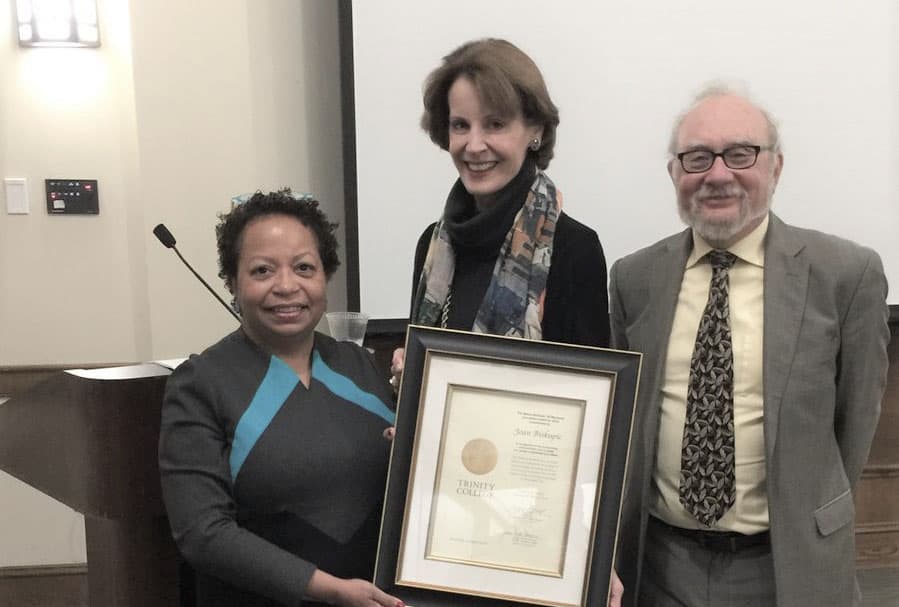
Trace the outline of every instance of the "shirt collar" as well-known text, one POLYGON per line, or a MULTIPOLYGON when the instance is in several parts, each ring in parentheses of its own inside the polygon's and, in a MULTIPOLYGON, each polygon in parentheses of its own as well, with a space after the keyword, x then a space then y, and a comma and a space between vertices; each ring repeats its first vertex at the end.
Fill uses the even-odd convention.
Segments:
MULTIPOLYGON (((764 243, 769 223, 769 216, 767 213, 761 223, 752 231, 727 249, 741 260, 763 268, 764 266, 764 243)), ((686 263, 686 268, 692 267, 707 255, 714 248, 693 229, 693 249, 686 263)))

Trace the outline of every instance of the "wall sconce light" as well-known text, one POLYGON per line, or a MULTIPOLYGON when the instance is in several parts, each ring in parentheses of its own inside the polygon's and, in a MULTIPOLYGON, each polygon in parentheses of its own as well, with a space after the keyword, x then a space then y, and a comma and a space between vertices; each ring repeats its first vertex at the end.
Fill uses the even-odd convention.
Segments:
POLYGON ((25 47, 99 47, 100 43, 96 0, 16 0, 19 45, 25 47))

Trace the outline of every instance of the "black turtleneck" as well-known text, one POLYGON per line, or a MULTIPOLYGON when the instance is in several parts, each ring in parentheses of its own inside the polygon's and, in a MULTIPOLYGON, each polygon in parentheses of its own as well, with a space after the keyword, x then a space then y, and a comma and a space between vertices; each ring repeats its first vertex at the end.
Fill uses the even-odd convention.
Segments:
MULTIPOLYGON (((535 162, 528 156, 517 175, 498 193, 492 205, 479 211, 472 195, 467 192, 459 179, 449 193, 443 217, 457 258, 452 288, 453 296, 447 328, 470 330, 490 283, 501 246, 526 198, 536 174, 535 162)), ((556 227, 542 323, 543 339, 568 343, 603 346, 609 345, 608 303, 605 260, 596 232, 560 212, 556 227)), ((431 224, 423 231, 416 248, 412 286, 413 306, 415 295, 435 224, 431 224)))
POLYGON ((445 224, 456 256, 456 267, 454 272, 452 289, 453 297, 447 324, 449 328, 469 329, 473 326, 477 313, 491 280, 499 252, 516 216, 523 205, 536 174, 536 165, 527 157, 517 175, 498 192, 490 205, 479 210, 473 197, 459 179, 450 191, 444 211, 445 224))

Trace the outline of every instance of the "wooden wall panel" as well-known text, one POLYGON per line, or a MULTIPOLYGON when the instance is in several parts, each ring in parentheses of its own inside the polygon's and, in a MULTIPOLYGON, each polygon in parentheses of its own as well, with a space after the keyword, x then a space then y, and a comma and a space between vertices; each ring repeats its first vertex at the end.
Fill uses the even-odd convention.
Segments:
POLYGON ((0 568, 0 605, 19 607, 88 607, 89 603, 86 565, 52 566, 16 567, 0 568))
POLYGON ((857 561, 859 567, 876 567, 899 566, 899 318, 894 313, 891 322, 891 341, 889 347, 890 366, 885 393, 882 402, 882 411, 869 458, 856 491, 856 527, 857 561))

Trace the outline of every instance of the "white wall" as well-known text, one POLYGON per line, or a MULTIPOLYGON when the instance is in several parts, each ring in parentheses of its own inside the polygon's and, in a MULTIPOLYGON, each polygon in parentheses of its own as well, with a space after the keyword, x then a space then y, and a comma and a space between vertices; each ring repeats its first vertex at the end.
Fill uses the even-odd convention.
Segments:
MULTIPOLYGON (((234 328, 234 321, 151 234, 153 226, 164 221, 178 239, 179 251, 228 299, 217 275, 214 230, 217 213, 228 209, 231 195, 288 186, 317 194, 330 218, 343 221, 339 77, 336 4, 330 0, 98 0, 103 45, 98 49, 19 49, 12 38, 13 0, 0 0, 0 150, 0 177, 27 177, 31 202, 30 215, 8 215, 0 203, 0 365, 112 363, 176 357, 200 350, 234 328), (64 217, 46 215, 42 180, 51 177, 98 178, 101 215, 64 217)), ((82 516, 5 474, 0 475, 0 566, 82 562, 85 558, 82 516)), ((329 292, 331 309, 346 309, 345 278, 342 272, 334 277, 329 292)))
POLYGON ((102 49, 19 49, 13 39, 10 2, 3 2, 0 55, 4 95, 1 105, 0 177, 27 177, 32 212, 27 215, 7 215, 3 205, 0 219, 0 365, 70 361, 89 362, 135 360, 144 341, 135 331, 140 321, 131 277, 141 273, 142 260, 133 257, 128 235, 130 206, 125 204, 133 178, 135 152, 134 103, 130 67, 130 38, 127 4, 111 0, 102 4, 103 42, 102 49), (44 178, 98 178, 101 214, 97 216, 49 216, 45 210, 44 178))
MULTIPOLYGON (((177 238, 180 252, 212 283, 227 302, 230 298, 217 276, 214 228, 217 213, 228 209, 232 195, 287 186, 318 195, 331 218, 341 220, 343 212, 336 5, 326 1, 267 0, 263 2, 244 0, 189 2, 163 0, 133 2, 134 68, 141 176, 139 198, 145 213, 142 235, 146 253, 150 329, 153 357, 173 357, 201 349, 235 326, 233 320, 180 264, 171 251, 162 248, 151 234, 152 226, 164 221, 177 238)), ((342 273, 334 276, 330 293, 332 310, 345 307, 345 279, 342 273)))
POLYGON ((86 562, 85 528, 83 516, 57 501, 41 493, 4 472, 0 472, 0 510, 3 514, 0 520, 0 536, 2 540, 0 555, 0 567, 57 564, 76 564, 86 562))
MULTIPOLYGON (((0 177, 28 177, 31 214, 0 216, 0 365, 121 362, 180 356, 201 349, 235 326, 232 319, 150 233, 156 223, 165 222, 178 238, 180 252, 229 300, 217 274, 214 229, 217 213, 228 209, 232 195, 287 186, 316 194, 332 219, 343 221, 340 102, 336 4, 328 0, 200 0, 188 3, 169 0, 100 0, 101 49, 19 49, 10 38, 0 45, 0 177), (100 216, 50 216, 45 212, 43 179, 51 177, 98 178, 100 195, 100 216)), ((332 279, 331 309, 345 308, 345 278, 341 272, 332 279)), ((5 0, 0 15, 2 31, 12 33, 12 0, 5 0)))
POLYGON ((673 119, 706 81, 722 78, 744 82, 781 122, 786 164, 772 208, 786 221, 844 236, 879 250, 893 288, 889 301, 899 304, 899 110, 899 53, 896 45, 899 1, 883 0, 849 3, 844 0, 723 2, 703 0, 634 0, 630 2, 555 1, 549 11, 541 0, 456 0, 449 11, 441 0, 381 0, 353 3, 361 309, 378 318, 407 316, 414 246, 424 227, 438 218, 456 173, 448 155, 433 145, 419 126, 422 81, 446 54, 465 41, 487 36, 507 38, 531 55, 541 69, 561 116, 556 153, 548 172, 563 193, 566 212, 597 230, 609 263, 682 227, 675 210, 673 190, 665 168, 668 137, 673 119))

